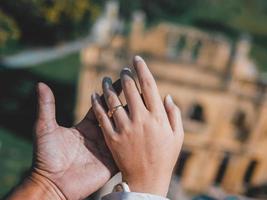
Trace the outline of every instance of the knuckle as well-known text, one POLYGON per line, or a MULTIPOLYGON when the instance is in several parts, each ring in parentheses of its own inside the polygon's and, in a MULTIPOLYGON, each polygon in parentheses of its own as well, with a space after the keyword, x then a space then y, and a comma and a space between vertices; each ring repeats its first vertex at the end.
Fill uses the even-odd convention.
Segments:
POLYGON ((153 86, 153 80, 152 82, 151 78, 143 78, 141 81, 144 88, 152 88, 153 86))
POLYGON ((120 138, 118 134, 116 133, 114 133, 110 135, 110 141, 112 144, 116 144, 120 142, 120 138))
POLYGON ((108 93, 107 98, 107 102, 112 105, 115 103, 115 95, 111 93, 108 93))
POLYGON ((134 84, 133 80, 129 78, 125 79, 123 79, 123 82, 126 87, 132 87, 134 84))
POLYGON ((42 120, 37 120, 37 121, 34 128, 36 132, 36 133, 43 134, 51 132, 54 130, 55 130, 56 126, 57 126, 54 120, 56 119, 53 119, 49 121, 49 123, 46 122, 42 120))
POLYGON ((129 125, 130 124, 127 124, 123 125, 120 129, 120 133, 123 134, 130 134, 131 133, 131 129, 129 125))
POLYGON ((98 114, 97 117, 97 118, 100 124, 101 122, 101 124, 104 123, 104 116, 102 114, 98 114))

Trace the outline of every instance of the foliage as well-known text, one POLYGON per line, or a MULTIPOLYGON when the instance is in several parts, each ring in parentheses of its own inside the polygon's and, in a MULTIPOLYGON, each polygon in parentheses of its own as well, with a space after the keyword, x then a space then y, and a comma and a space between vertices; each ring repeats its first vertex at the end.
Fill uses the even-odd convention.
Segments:
POLYGON ((91 21, 95 19, 99 12, 99 7, 94 3, 90 0, 1 0, 0 8, 6 12, 15 19, 22 34, 22 41, 28 44, 51 44, 56 41, 60 41, 72 38, 85 32, 88 32, 89 26, 91 21))
POLYGON ((9 131, 0 127, 0 156, 1 160, 0 165, 0 198, 20 181, 24 173, 24 176, 29 169, 31 164, 32 150, 31 144, 27 141, 21 139, 19 140, 9 131))
POLYGON ((48 22, 51 23, 60 24, 62 16, 64 16, 68 18, 69 19, 73 20, 74 23, 78 23, 83 20, 83 18, 86 14, 89 10, 90 11, 92 18, 95 19, 98 14, 98 9, 95 5, 90 3, 90 1, 79 0, 71 1, 67 0, 69 1, 55 1, 51 4, 48 4, 44 2, 41 2, 40 7, 41 12, 42 11, 43 15, 48 22))
POLYGON ((13 40, 14 40, 18 39, 19 35, 20 34, 16 23, 13 19, 8 16, 2 11, 0 9, 0 47, 5 45, 8 41, 13 40))
POLYGON ((138 9, 145 11, 149 24, 153 24, 163 20, 171 21, 177 23, 196 26, 202 29, 222 32, 235 40, 244 32, 250 34, 253 39, 253 47, 251 54, 261 69, 267 70, 267 58, 264 54, 267 48, 267 28, 266 24, 267 20, 267 0, 178 0, 141 0, 129 1, 119 0, 122 14, 125 18, 130 19, 132 11, 138 9))
POLYGON ((36 75, 44 77, 48 79, 50 79, 62 82, 69 83, 74 85, 77 81, 80 64, 79 59, 80 59, 78 53, 74 53, 59 59, 45 63, 33 66, 32 65, 30 69, 29 67, 29 71, 36 75))

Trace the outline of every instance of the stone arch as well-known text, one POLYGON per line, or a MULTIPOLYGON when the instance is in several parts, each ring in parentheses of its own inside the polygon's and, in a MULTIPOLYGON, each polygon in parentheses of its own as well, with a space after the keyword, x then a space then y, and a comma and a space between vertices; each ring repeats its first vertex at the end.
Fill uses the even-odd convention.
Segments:
POLYGON ((233 121, 232 122, 235 128, 235 130, 234 135, 236 139, 242 142, 246 141, 249 135, 249 129, 246 123, 247 115, 243 110, 239 110, 234 114, 233 119, 233 121))
POLYGON ((186 35, 183 34, 182 36, 181 34, 176 44, 175 49, 176 52, 178 56, 181 56, 183 51, 186 46, 186 35))
POLYGON ((202 41, 200 40, 199 39, 193 47, 192 52, 192 60, 195 61, 196 61, 199 55, 199 53, 201 49, 202 45, 202 41))
POLYGON ((205 122, 206 120, 204 107, 200 104, 199 103, 195 103, 189 108, 188 117, 192 120, 200 122, 205 122))
POLYGON ((174 175, 179 176, 177 177, 182 177, 184 170, 186 166, 187 161, 188 161, 192 154, 192 152, 184 150, 182 151, 181 152, 179 156, 179 159, 178 160, 174 171, 174 175))
POLYGON ((218 168, 217 175, 215 177, 214 181, 215 185, 218 185, 222 183, 227 170, 228 165, 230 160, 230 155, 227 151, 224 155, 223 159, 222 159, 220 164, 218 168))
POLYGON ((253 175, 258 165, 259 164, 257 160, 251 160, 249 164, 248 165, 243 178, 243 183, 244 185, 248 185, 250 184, 253 177, 253 175))

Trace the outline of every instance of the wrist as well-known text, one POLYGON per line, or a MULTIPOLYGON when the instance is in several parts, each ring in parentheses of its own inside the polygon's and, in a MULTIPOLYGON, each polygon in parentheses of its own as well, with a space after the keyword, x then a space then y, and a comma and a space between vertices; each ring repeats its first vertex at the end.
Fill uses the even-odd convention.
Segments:
POLYGON ((28 177, 28 181, 33 185, 34 185, 39 188, 41 193, 45 193, 47 197, 52 197, 50 198, 46 198, 49 199, 62 200, 66 200, 66 198, 64 195, 56 185, 55 183, 54 183, 49 179, 35 172, 31 172, 33 173, 28 177))
POLYGON ((18 186, 14 192, 8 199, 9 200, 18 200, 16 199, 25 200, 23 199, 32 200, 38 199, 49 200, 66 200, 65 196, 63 194, 57 187, 54 183, 47 178, 37 173, 33 172, 32 172, 30 176, 25 179, 22 184, 18 186))
POLYGON ((131 192, 146 193, 157 195, 165 197, 167 196, 169 186, 170 182, 171 176, 165 176, 162 178, 158 177, 154 177, 146 178, 144 176, 141 176, 137 177, 123 177, 123 181, 125 181, 128 185, 130 189, 131 192))

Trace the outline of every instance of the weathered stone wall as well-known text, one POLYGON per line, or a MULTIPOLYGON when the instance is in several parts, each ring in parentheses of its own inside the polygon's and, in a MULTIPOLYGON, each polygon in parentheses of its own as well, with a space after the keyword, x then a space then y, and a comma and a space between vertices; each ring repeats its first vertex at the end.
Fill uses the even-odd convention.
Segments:
MULTIPOLYGON (((122 67, 131 66, 130 57, 135 54, 140 54, 144 55, 149 67, 156 78, 161 95, 171 94, 181 110, 185 132, 185 139, 183 151, 190 154, 183 160, 183 170, 180 169, 179 176, 181 176, 182 186, 189 191, 200 192, 208 190, 210 186, 216 184, 222 186, 226 191, 238 193, 244 192, 246 186, 260 184, 267 181, 267 158, 266 154, 267 148, 267 104, 265 100, 265 86, 259 86, 256 73, 252 77, 247 72, 253 68, 247 55, 249 44, 243 41, 236 49, 236 56, 232 56, 233 48, 232 42, 219 34, 210 34, 188 27, 184 27, 167 24, 160 24, 145 31, 143 18, 140 14, 135 20, 129 37, 114 35, 110 41, 110 45, 102 46, 95 44, 90 44, 81 53, 82 66, 80 74, 76 112, 76 120, 81 119, 90 107, 90 94, 95 91, 101 92, 101 79, 105 76, 109 76, 116 80, 122 67), (243 72, 242 65, 246 66, 243 72)), ((182 162, 180 159, 177 164, 177 171, 182 162)))

